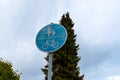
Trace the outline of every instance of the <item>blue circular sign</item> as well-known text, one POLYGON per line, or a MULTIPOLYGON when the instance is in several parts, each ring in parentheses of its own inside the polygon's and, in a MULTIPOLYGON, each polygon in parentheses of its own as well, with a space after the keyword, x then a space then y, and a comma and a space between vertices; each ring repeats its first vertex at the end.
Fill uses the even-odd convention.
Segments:
POLYGON ((45 52, 53 52, 61 48, 64 44, 67 39, 67 32, 65 28, 61 25, 57 24, 50 24, 46 26, 41 29, 38 33, 36 37, 36 44, 39 49, 45 52))

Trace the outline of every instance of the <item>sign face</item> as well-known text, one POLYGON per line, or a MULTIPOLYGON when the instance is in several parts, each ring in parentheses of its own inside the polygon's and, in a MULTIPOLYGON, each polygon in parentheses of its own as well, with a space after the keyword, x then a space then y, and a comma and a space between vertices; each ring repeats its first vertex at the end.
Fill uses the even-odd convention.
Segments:
POLYGON ((36 37, 36 44, 39 49, 45 52, 53 52, 61 48, 64 44, 67 39, 67 32, 65 28, 61 25, 57 24, 50 24, 46 26, 41 29, 38 33, 36 37))

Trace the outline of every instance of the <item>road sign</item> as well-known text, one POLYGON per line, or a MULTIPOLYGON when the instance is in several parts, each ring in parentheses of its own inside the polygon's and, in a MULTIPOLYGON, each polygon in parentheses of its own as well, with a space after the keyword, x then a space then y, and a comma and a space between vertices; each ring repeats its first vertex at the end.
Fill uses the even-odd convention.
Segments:
POLYGON ((65 28, 61 25, 57 24, 50 24, 46 26, 41 29, 38 33, 36 37, 36 44, 39 49, 45 52, 53 52, 61 48, 64 44, 67 39, 67 32, 65 28))

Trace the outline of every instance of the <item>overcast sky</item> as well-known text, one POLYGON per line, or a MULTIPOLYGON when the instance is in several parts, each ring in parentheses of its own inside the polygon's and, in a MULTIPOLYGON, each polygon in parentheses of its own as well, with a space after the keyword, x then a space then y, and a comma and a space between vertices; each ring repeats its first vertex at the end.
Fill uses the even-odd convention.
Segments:
POLYGON ((84 79, 87 80, 120 80, 120 26, 120 0, 71 0, 67 1, 63 0, 0 0, 0 55, 3 59, 11 61, 13 64, 14 69, 17 70, 22 73, 21 78, 21 80, 44 80, 44 75, 41 70, 46 63, 44 59, 44 57, 48 54, 42 52, 38 50, 35 44, 35 38, 39 30, 43 27, 51 23, 51 22, 55 23, 59 23, 59 21, 64 13, 69 12, 72 19, 75 24, 74 26, 75 32, 77 35, 77 39, 76 43, 80 45, 80 51, 79 49, 78 54, 81 58, 81 59, 78 65, 80 68, 80 72, 85 75, 84 79))

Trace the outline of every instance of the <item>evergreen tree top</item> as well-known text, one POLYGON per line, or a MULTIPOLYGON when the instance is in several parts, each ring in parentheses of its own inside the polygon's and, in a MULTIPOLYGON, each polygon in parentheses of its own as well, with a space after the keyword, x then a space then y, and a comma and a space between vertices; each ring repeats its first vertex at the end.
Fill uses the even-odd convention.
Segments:
MULTIPOLYGON (((53 68, 52 66, 53 71, 52 80, 83 80, 83 74, 81 77, 80 73, 80 70, 78 66, 78 63, 80 59, 80 57, 79 57, 77 52, 79 48, 79 45, 76 44, 76 34, 74 32, 74 28, 73 30, 74 24, 71 18, 70 17, 69 13, 67 13, 63 15, 60 21, 60 24, 64 26, 66 28, 68 35, 67 41, 66 42, 63 47, 58 50, 54 52, 53 53, 53 68)), ((45 75, 45 80, 47 80, 47 77, 48 65, 46 65, 45 68, 42 69, 42 70, 46 76, 45 75)), ((48 60, 48 55, 46 58, 47 62, 48 60)))

